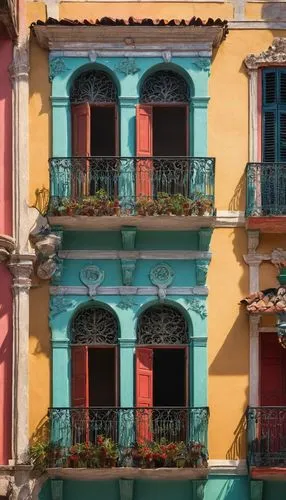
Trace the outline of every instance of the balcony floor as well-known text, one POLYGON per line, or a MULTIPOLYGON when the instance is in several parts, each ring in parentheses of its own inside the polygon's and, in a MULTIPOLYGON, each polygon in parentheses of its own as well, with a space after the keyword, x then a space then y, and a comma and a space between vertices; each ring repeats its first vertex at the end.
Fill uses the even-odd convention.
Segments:
POLYGON ((168 468, 146 469, 131 467, 116 467, 112 468, 51 468, 47 469, 48 476, 52 478, 83 480, 100 480, 123 479, 137 479, 160 480, 191 480, 204 479, 208 477, 209 469, 207 468, 168 468))
POLYGON ((262 233, 286 233, 286 216, 253 216, 246 219, 246 229, 251 230, 258 230, 262 233))
POLYGON ((191 216, 177 216, 173 215, 147 216, 85 216, 80 215, 76 216, 49 216, 48 218, 50 226, 60 226, 64 229, 71 230, 115 230, 119 229, 124 225, 136 226, 138 229, 145 230, 187 230, 198 229, 202 227, 212 227, 215 221, 215 217, 206 215, 207 216, 199 216, 195 215, 191 216))
POLYGON ((250 467, 250 474, 251 478, 258 480, 263 480, 274 481, 272 480, 281 481, 285 481, 286 479, 286 468, 284 467, 274 467, 268 466, 270 467, 250 467))

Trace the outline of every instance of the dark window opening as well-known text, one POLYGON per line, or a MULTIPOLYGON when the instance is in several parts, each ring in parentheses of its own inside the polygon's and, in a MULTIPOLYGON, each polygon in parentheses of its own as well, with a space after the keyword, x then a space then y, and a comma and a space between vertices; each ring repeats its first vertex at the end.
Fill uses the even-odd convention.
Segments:
POLYGON ((153 106, 153 152, 154 156, 187 156, 187 130, 186 111, 186 107, 170 106, 153 106))
POLYGON ((115 122, 115 106, 91 106, 91 156, 115 156, 116 154, 115 122))
POLYGON ((116 406, 115 374, 115 357, 116 351, 112 348, 89 348, 88 364, 89 392, 89 402, 90 406, 95 406, 99 407, 104 406, 116 406))
POLYGON ((177 406, 185 406, 186 402, 185 350, 186 349, 154 349, 153 366, 153 406, 157 407, 158 406, 172 407, 177 406))

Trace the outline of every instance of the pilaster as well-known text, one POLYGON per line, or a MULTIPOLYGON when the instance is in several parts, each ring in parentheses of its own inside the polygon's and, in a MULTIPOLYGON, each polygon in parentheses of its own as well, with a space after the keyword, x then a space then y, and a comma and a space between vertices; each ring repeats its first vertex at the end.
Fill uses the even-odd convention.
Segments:
POLYGON ((29 292, 31 285, 31 276, 33 269, 33 257, 30 255, 13 255, 9 264, 9 268, 13 276, 13 282, 12 287, 14 296, 13 311, 13 330, 14 334, 13 341, 13 401, 12 410, 13 414, 12 447, 12 457, 16 464, 25 463, 29 437, 28 373, 29 333, 29 292))
POLYGON ((28 190, 29 188, 29 149, 28 145, 29 109, 29 54, 27 40, 19 46, 14 46, 14 56, 13 61, 9 69, 12 83, 13 93, 13 191, 13 233, 15 240, 17 254, 25 254, 28 250, 29 224, 28 190))
POLYGON ((125 339, 121 338, 123 339, 119 339, 120 353, 120 399, 121 407, 133 407, 134 403, 133 399, 134 389, 133 385, 134 383, 134 357, 135 339, 125 339))
POLYGON ((207 156, 208 150, 208 145, 207 114, 208 107, 209 97, 192 97, 191 101, 190 118, 190 123, 193 124, 193 130, 189 131, 194 135, 190 139, 192 144, 193 140, 193 147, 192 156, 197 157, 203 157, 207 156))
POLYGON ((71 124, 70 107, 69 98, 64 96, 60 97, 53 96, 51 100, 52 104, 52 124, 53 122, 52 132, 53 136, 52 141, 52 153, 53 157, 67 157, 71 156, 71 124))
POLYGON ((193 387, 190 387, 191 392, 190 397, 191 405, 195 407, 202 407, 207 406, 207 365, 207 337, 193 337, 191 347, 192 345, 192 361, 189 365, 190 369, 189 379, 194 383, 193 387))
POLYGON ((250 346, 250 360, 249 383, 249 406, 259 406, 259 325, 261 317, 260 315, 249 315, 249 324, 250 346))

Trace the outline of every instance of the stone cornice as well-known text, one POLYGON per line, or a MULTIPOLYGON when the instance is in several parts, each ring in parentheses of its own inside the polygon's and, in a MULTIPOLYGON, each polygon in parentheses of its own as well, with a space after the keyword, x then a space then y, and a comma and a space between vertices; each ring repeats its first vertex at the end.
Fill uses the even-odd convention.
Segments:
POLYGON ((224 33, 224 29, 219 26, 120 26, 92 26, 34 25, 33 30, 40 46, 43 48, 51 50, 97 50, 114 49, 114 45, 119 49, 139 50, 148 48, 157 49, 161 47, 168 48, 174 51, 203 51, 210 50, 214 47, 218 47, 222 40, 224 33))
POLYGON ((158 259, 162 260, 166 259, 175 260, 193 260, 200 259, 211 260, 211 253, 204 251, 184 251, 180 250, 176 251, 172 250, 168 250, 164 251, 160 250, 133 251, 123 250, 119 251, 115 250, 108 251, 96 250, 63 250, 58 252, 60 258, 82 260, 92 259, 105 260, 128 259, 151 260, 158 259))
MULTIPOLYGON (((157 297, 158 291, 156 286, 148 286, 144 287, 128 286, 108 287, 104 287, 98 286, 96 293, 98 296, 103 295, 107 295, 111 296, 118 295, 120 296, 135 295, 143 296, 156 295, 157 297)), ((199 296, 208 296, 208 288, 203 286, 201 287, 169 287, 166 292, 167 295, 180 296, 184 295, 199 296)), ((56 295, 78 295, 83 296, 88 295, 88 289, 84 286, 61 286, 50 286, 50 294, 55 296, 56 295)))
POLYGON ((0 234, 0 263, 6 261, 14 250, 15 248, 15 242, 13 238, 11 236, 0 234))
POLYGON ((262 66, 273 65, 280 65, 286 63, 286 38, 274 38, 271 46, 266 50, 257 55, 251 54, 246 57, 244 61, 245 65, 248 70, 255 70, 262 66))

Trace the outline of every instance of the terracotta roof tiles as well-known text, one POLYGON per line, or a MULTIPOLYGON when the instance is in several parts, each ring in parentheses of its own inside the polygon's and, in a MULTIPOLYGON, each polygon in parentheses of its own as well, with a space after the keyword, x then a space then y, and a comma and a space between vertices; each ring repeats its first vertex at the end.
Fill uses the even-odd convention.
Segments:
POLYGON ((251 294, 240 302, 240 304, 246 305, 247 311, 251 313, 277 313, 286 312, 286 288, 281 286, 278 288, 271 288, 251 294))

